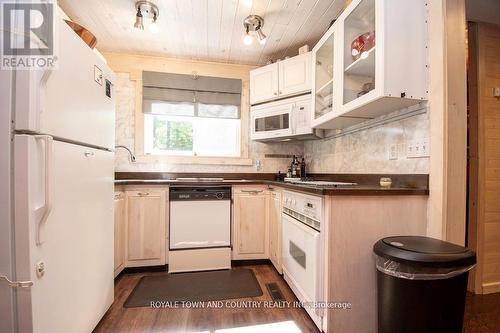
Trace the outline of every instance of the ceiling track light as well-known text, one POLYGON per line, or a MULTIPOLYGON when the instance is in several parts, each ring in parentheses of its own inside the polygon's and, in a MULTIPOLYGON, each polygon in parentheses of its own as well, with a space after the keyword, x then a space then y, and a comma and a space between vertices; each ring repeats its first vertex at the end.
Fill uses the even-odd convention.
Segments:
POLYGON ((250 15, 244 19, 243 24, 245 28, 245 32, 244 43, 248 45, 252 44, 253 38, 252 34, 256 35, 259 42, 262 46, 266 43, 267 39, 266 35, 263 33, 262 28, 264 25, 264 19, 257 15, 250 15))
POLYGON ((136 15, 136 19, 134 27, 140 30, 144 30, 144 24, 143 17, 151 19, 151 23, 149 25, 149 30, 154 33, 158 32, 157 19, 159 15, 159 10, 157 6, 153 3, 149 1, 138 1, 134 4, 137 11, 136 15))

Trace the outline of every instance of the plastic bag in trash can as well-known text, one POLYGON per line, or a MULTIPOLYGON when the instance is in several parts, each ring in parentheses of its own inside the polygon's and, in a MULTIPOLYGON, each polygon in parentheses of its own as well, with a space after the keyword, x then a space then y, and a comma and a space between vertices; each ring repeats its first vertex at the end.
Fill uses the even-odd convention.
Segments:
POLYGON ((407 264, 401 263, 376 255, 376 267, 380 272, 399 278, 414 280, 428 280, 447 279, 464 273, 472 269, 475 265, 464 267, 424 267, 412 266, 407 264))

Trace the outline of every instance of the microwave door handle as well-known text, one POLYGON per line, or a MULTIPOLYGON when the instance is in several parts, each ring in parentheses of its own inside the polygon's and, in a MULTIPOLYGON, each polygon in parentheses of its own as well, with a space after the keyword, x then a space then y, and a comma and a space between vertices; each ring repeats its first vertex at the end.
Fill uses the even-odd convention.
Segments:
POLYGON ((44 204, 35 210, 36 222, 36 245, 42 245, 41 236, 41 227, 46 221, 49 215, 52 208, 52 148, 53 138, 48 135, 36 135, 35 138, 39 140, 43 140, 45 144, 44 169, 44 204))
POLYGON ((291 134, 294 135, 296 131, 295 125, 295 120, 296 118, 294 113, 295 111, 295 103, 294 103, 290 105, 290 117, 289 121, 291 126, 291 134))

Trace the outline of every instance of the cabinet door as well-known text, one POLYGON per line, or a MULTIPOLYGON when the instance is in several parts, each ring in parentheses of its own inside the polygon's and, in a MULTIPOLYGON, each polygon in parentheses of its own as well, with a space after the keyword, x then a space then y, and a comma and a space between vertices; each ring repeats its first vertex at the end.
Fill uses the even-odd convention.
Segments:
POLYGON ((234 212, 235 234, 235 240, 233 250, 233 259, 264 259, 268 258, 268 204, 267 195, 264 189, 252 192, 237 194, 234 197, 234 212))
POLYGON ((119 274, 124 267, 125 261, 125 239, 124 235, 125 229, 125 198, 123 192, 115 192, 114 203, 114 271, 115 277, 119 274))
POLYGON ((165 194, 163 191, 151 190, 143 190, 139 191, 127 191, 127 266, 165 265, 165 247, 166 243, 165 220, 165 194))
POLYGON ((300 55, 278 62, 279 66, 279 97, 310 91, 311 91, 311 54, 309 51, 308 53, 300 55))
POLYGON ((274 190, 270 192, 269 199, 269 256, 271 261, 277 270, 280 274, 282 273, 281 260, 281 194, 278 190, 274 190))
POLYGON ((279 64, 275 63, 250 71, 250 104, 256 104, 262 102, 268 101, 278 96, 278 65, 279 64))

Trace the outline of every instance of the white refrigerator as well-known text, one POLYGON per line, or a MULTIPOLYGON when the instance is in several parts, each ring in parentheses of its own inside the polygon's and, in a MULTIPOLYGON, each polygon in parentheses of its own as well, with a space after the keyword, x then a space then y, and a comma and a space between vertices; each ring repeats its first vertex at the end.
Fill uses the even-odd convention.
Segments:
POLYGON ((113 230, 114 130, 115 110, 112 85, 115 76, 102 59, 93 52, 61 19, 57 26, 59 68, 52 70, 33 70, 1 71, 0 126, 1 143, 0 168, 0 332, 27 332, 48 333, 91 332, 113 302, 114 291, 113 256, 113 230), (21 285, 9 284, 8 280, 15 282, 24 281, 21 285))

